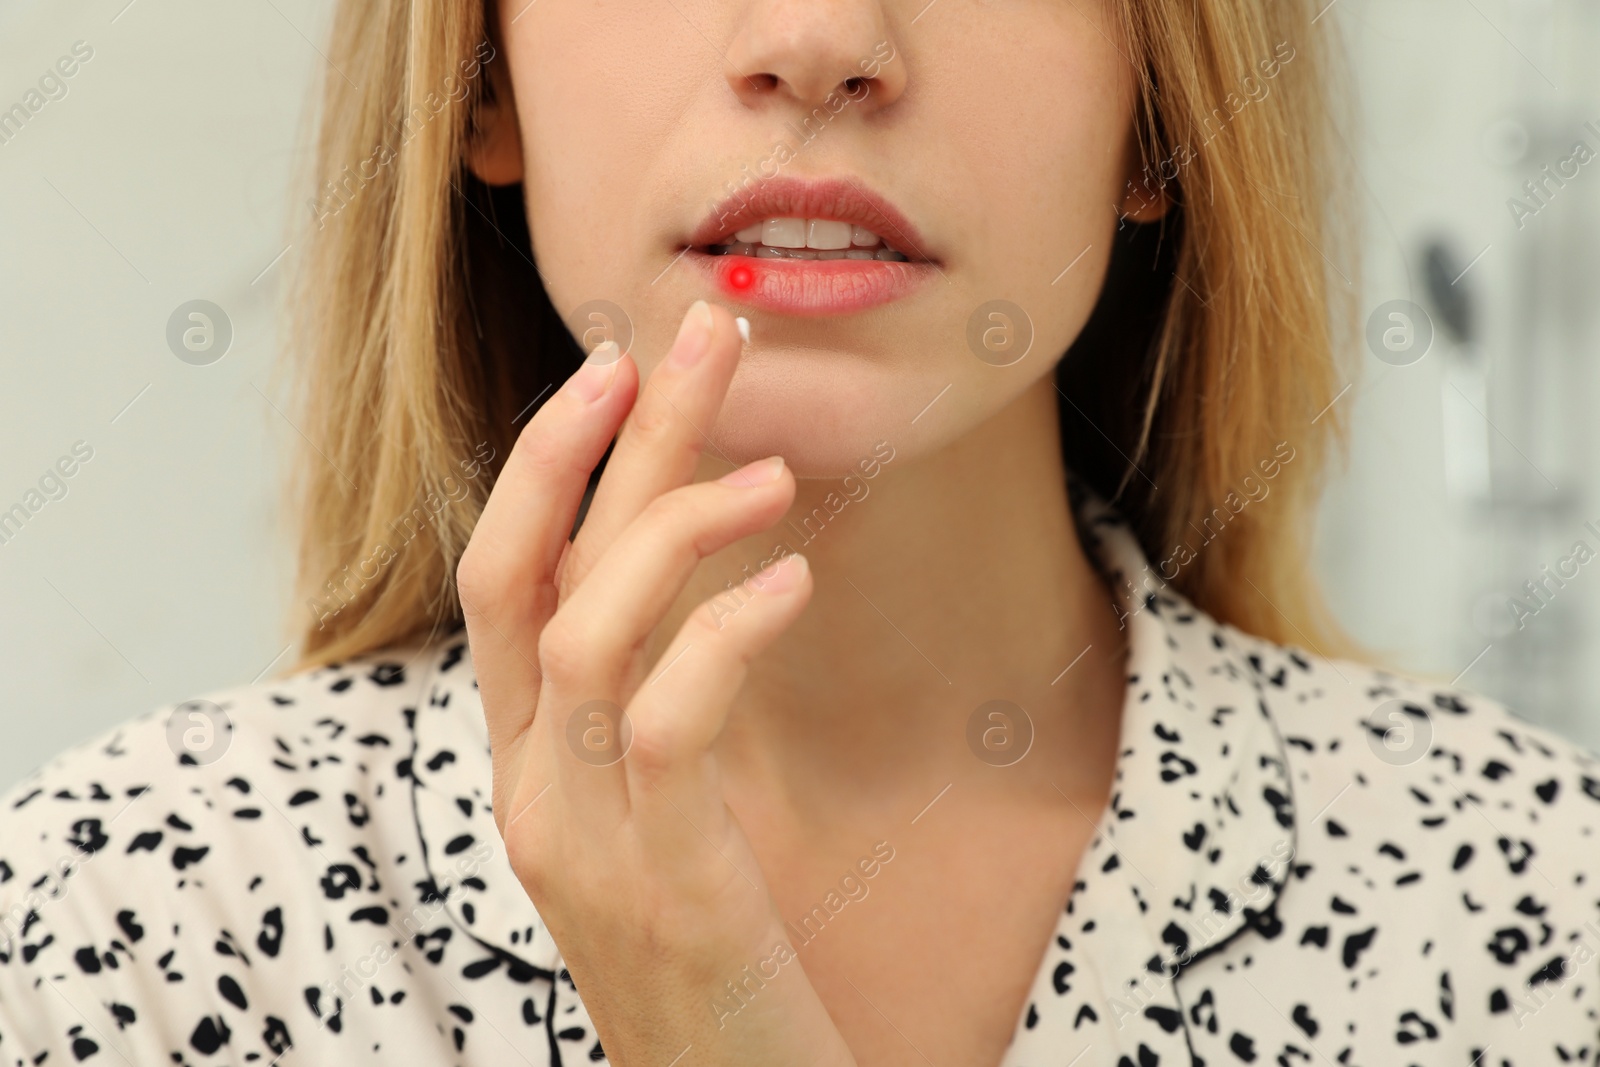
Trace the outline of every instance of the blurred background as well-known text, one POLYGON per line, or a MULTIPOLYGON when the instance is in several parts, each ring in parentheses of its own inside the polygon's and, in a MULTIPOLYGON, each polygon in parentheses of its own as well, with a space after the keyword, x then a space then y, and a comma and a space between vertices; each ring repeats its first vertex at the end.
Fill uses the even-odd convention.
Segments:
MULTIPOLYGON (((0 8, 0 344, 0 514, 22 504, 27 520, 0 528, 0 676, 6 680, 0 731, 0 789, 60 750, 135 714, 280 670, 293 655, 284 633, 292 562, 280 504, 281 463, 295 437, 274 366, 277 289, 297 260, 284 235, 299 136, 328 11, 310 0, 55 0, 15 0, 0 8)), ((1333 0, 1316 25, 1343 38, 1359 100, 1347 143, 1358 159, 1367 216, 1362 305, 1368 328, 1357 375, 1337 402, 1354 426, 1349 461, 1335 476, 1322 508, 1317 566, 1343 624, 1386 662, 1486 693, 1594 749, 1600 742, 1600 472, 1596 472, 1595 246, 1600 220, 1600 5, 1573 0, 1333 0)))

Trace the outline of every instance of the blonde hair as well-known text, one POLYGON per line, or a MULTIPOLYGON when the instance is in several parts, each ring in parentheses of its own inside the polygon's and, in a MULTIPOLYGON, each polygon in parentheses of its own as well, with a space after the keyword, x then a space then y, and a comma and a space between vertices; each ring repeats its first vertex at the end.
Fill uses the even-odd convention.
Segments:
MULTIPOLYGON (((1132 192, 1174 203, 1160 224, 1126 226, 1094 315, 1057 370, 1067 465, 1119 505, 1162 576, 1214 617, 1270 639, 1322 651, 1349 649, 1308 572, 1310 524, 1325 458, 1341 431, 1339 350, 1354 307, 1349 181, 1331 107, 1329 23, 1317 24, 1301 0, 1120 0, 1120 18, 1142 90, 1134 122, 1147 170, 1132 192), (1215 529, 1218 536, 1180 564, 1175 548, 1215 529)), ((580 353, 547 298, 531 261, 519 188, 491 189, 474 180, 462 162, 477 105, 491 88, 487 0, 344 0, 335 16, 313 160, 316 171, 290 333, 303 447, 293 502, 300 521, 299 591, 313 615, 300 630, 302 667, 408 641, 460 620, 453 573, 500 464, 533 405, 576 367, 580 353)))

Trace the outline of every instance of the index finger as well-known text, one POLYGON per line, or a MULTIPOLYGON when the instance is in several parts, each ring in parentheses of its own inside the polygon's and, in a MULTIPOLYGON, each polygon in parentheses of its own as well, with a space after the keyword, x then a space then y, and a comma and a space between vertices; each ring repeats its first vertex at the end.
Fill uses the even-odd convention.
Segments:
POLYGON ((559 578, 562 589, 574 589, 625 528, 657 497, 691 482, 700 453, 710 444, 709 433, 739 360, 743 344, 734 318, 727 309, 701 300, 692 304, 667 356, 646 381, 624 425, 559 578))

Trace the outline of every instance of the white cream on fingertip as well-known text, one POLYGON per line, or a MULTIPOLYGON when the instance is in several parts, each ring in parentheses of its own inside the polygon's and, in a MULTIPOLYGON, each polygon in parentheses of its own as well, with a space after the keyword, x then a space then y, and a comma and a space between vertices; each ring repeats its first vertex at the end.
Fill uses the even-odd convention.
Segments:
POLYGON ((748 319, 744 317, 736 317, 736 325, 743 341, 748 343, 750 339, 750 324, 748 319))
POLYGON ((608 340, 597 345, 589 353, 583 362, 590 364, 603 365, 616 362, 621 356, 620 348, 615 340, 608 340))

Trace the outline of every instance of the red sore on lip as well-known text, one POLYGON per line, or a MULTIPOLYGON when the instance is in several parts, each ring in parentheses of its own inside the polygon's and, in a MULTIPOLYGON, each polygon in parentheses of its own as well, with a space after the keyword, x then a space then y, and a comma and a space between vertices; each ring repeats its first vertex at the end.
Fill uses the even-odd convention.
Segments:
POLYGON ((723 273, 722 280, 724 287, 734 294, 741 295, 748 292, 755 284, 757 280, 756 271, 748 265, 741 263, 736 263, 723 273))

